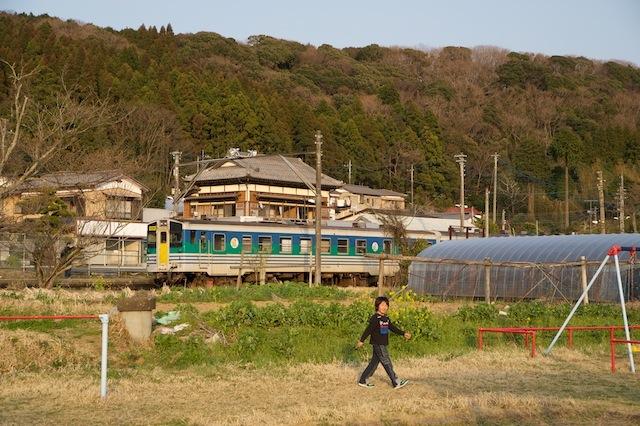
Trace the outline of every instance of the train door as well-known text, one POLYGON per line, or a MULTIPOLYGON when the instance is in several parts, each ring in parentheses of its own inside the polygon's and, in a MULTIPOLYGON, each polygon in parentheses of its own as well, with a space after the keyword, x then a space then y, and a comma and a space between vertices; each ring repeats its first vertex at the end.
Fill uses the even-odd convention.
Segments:
POLYGON ((199 269, 206 269, 208 266, 208 255, 210 246, 206 231, 199 231, 198 254, 198 265, 199 269))
POLYGON ((169 224, 167 220, 162 220, 158 222, 157 233, 157 254, 158 270, 168 270, 169 264, 169 224))

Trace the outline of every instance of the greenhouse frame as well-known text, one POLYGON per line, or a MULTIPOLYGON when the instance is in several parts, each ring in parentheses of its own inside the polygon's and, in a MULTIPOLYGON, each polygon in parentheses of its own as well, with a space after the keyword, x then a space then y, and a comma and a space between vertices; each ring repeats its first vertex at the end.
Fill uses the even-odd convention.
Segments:
MULTIPOLYGON (((640 234, 619 234, 595 235, 530 236, 518 237, 497 237, 447 241, 437 244, 422 251, 409 267, 409 288, 419 294, 441 297, 459 297, 480 298, 485 297, 485 286, 492 299, 520 300, 525 299, 541 299, 563 301, 576 301, 581 294, 585 279, 590 280, 612 246, 640 247, 640 234)), ((589 291, 589 300, 613 302, 619 301, 618 289, 614 263, 612 258, 589 291)), ((622 282, 626 301, 640 298, 640 268, 636 264, 635 253, 623 252, 619 254, 622 282)))

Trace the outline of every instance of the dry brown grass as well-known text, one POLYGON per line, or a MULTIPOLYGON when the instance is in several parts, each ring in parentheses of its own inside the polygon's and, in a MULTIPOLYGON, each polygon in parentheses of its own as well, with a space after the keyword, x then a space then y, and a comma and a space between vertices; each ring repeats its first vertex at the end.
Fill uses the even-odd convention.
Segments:
POLYGON ((168 370, 121 370, 119 378, 111 380, 108 400, 103 402, 98 399, 98 368, 92 376, 74 369, 65 369, 43 373, 27 372, 5 375, 0 391, 0 424, 351 424, 463 424, 484 423, 497 424, 638 424, 640 420, 640 389, 636 378, 625 372, 615 375, 608 373, 606 359, 560 349, 553 357, 530 359, 517 349, 497 352, 472 353, 451 360, 438 357, 400 361, 397 366, 398 374, 411 380, 410 385, 401 390, 391 390, 381 370, 374 377, 375 389, 362 389, 354 384, 361 367, 336 363, 325 365, 308 364, 271 370, 234 367, 196 368, 176 372, 168 370))

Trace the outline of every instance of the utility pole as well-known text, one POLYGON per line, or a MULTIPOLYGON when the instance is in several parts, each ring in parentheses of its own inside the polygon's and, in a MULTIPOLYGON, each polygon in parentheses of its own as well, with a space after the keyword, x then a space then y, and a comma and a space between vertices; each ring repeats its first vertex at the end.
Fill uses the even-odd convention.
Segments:
POLYGON ((316 248, 315 259, 315 286, 321 286, 321 255, 322 237, 321 232, 322 210, 322 202, 321 183, 322 173, 321 168, 322 162, 322 134, 318 129, 315 134, 316 156, 316 179, 315 224, 315 243, 316 248))
POLYGON ((624 180, 624 176, 625 175, 621 174, 620 178, 619 199, 619 219, 620 233, 625 233, 625 210, 624 201, 625 195, 624 180))
POLYGON ((179 161, 180 163, 181 155, 182 153, 178 151, 174 151, 170 153, 173 157, 174 164, 173 167, 174 184, 173 193, 173 211, 177 213, 178 205, 178 199, 180 192, 179 161))
POLYGON ((464 168, 466 161, 467 154, 459 153, 461 154, 454 155, 455 161, 459 164, 460 168, 460 224, 461 232, 464 228, 464 168))
POLYGON ((597 206, 594 211, 593 203, 599 201, 597 200, 590 199, 588 200, 584 200, 584 201, 589 203, 589 208, 588 212, 589 216, 589 226, 588 224, 589 229, 589 233, 593 232, 592 231, 592 224, 595 218, 597 218, 596 212, 597 210, 597 206))
POLYGON ((410 171, 411 185, 411 204, 413 207, 414 203, 414 166, 412 163, 410 171))
POLYGON ((600 234, 606 234, 605 212, 604 191, 604 184, 603 175, 602 171, 597 171, 598 187, 599 211, 600 219, 599 217, 600 234))
POLYGON ((485 238, 488 238, 490 233, 489 222, 489 189, 487 186, 485 189, 485 207, 484 222, 485 234, 485 238))
POLYGON ((348 183, 351 184, 352 182, 352 163, 351 159, 349 159, 348 164, 348 183))
POLYGON ((496 208, 497 202, 497 165, 499 156, 496 152, 491 156, 494 158, 494 162, 493 185, 493 222, 495 225, 497 218, 496 208))

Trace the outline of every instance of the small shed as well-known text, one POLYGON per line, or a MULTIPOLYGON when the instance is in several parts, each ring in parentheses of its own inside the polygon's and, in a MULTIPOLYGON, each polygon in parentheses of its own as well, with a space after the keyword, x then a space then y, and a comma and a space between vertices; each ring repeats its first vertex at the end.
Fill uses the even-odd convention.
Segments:
MULTIPOLYGON (((576 301, 582 291, 585 272, 589 281, 612 246, 640 247, 640 234, 617 234, 601 235, 592 235, 528 236, 524 237, 499 237, 446 241, 428 248, 418 255, 425 260, 412 262, 409 271, 409 287, 418 294, 446 297, 485 297, 485 276, 489 275, 489 289, 491 298, 510 299, 543 299, 565 301, 576 301)), ((614 263, 612 258, 589 292, 590 301, 619 301, 614 263)), ((637 299, 640 295, 640 270, 635 263, 636 259, 627 252, 622 252, 619 256, 623 288, 626 300, 637 299)))

